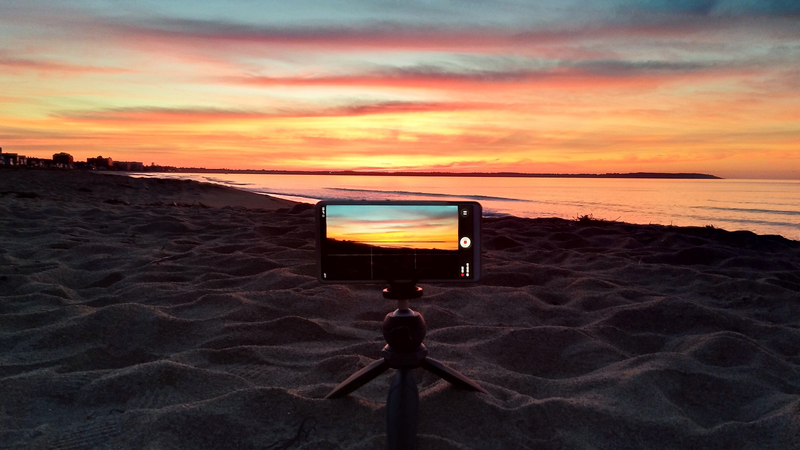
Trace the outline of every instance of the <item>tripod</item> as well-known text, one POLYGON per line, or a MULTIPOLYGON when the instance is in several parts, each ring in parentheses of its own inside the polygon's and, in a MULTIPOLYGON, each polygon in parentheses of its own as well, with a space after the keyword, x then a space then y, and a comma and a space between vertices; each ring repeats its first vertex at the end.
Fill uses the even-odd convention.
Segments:
POLYGON ((413 449, 415 444, 418 413, 419 396, 416 382, 411 372, 413 368, 421 367, 454 385, 464 389, 482 392, 490 395, 485 389, 459 372, 432 358, 427 358, 428 351, 422 342, 426 333, 426 325, 422 315, 407 308, 409 300, 421 297, 423 293, 422 289, 412 284, 390 284, 390 288, 382 290, 384 298, 398 300, 398 309, 386 315, 382 328, 387 344, 382 351, 383 359, 372 363, 353 374, 335 388, 324 398, 329 399, 344 397, 383 373, 390 368, 396 368, 397 372, 391 385, 387 400, 387 433, 388 449, 393 450, 413 449))

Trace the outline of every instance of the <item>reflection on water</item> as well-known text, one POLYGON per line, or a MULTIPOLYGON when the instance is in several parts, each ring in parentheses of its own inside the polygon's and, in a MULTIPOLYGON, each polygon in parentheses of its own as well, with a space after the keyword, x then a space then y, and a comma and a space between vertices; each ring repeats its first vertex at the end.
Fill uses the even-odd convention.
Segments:
POLYGON ((138 174, 144 176, 190 179, 227 185, 240 189, 279 196, 292 200, 313 203, 322 199, 375 200, 436 200, 463 199, 479 201, 483 205, 485 215, 500 215, 509 214, 522 217, 552 217, 571 218, 591 213, 596 218, 644 224, 652 223, 685 226, 713 226, 730 230, 749 230, 761 234, 778 234, 800 241, 800 181, 774 180, 684 180, 640 179, 431 177, 333 176, 307 175, 217 174, 173 174, 138 174))

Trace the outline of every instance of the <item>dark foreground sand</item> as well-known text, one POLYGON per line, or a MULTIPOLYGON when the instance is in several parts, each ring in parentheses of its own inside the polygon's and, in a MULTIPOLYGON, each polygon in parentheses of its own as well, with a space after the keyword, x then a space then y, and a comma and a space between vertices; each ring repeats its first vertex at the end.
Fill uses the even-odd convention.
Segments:
MULTIPOLYGON (((56 449, 110 448, 380 449, 385 447, 385 398, 393 370, 341 400, 322 400, 325 394, 354 371, 379 357, 382 346, 381 319, 396 306, 379 295, 379 286, 320 286, 314 278, 313 216, 309 207, 191 182, 144 180, 75 172, 20 172, 0 169, 0 447, 56 449), (224 203, 269 209, 217 208, 224 203)), ((800 243, 777 237, 719 230, 541 219, 485 219, 485 280, 472 288, 426 285, 424 298, 411 303, 428 321, 430 354, 478 381, 492 396, 455 389, 427 372, 415 371, 421 391, 418 449, 800 449, 800 243)))

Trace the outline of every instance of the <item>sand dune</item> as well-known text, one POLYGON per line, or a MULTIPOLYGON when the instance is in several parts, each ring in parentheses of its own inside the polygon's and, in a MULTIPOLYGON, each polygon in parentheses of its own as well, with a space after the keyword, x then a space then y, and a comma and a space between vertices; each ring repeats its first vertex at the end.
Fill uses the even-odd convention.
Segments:
MULTIPOLYGON (((315 280, 313 219, 311 207, 194 182, 136 179, 89 173, 0 170, 0 448, 20 449, 145 448, 374 449, 385 448, 385 400, 393 370, 340 400, 322 399, 338 382, 379 357, 384 341, 379 328, 384 315, 397 305, 380 297, 379 286, 322 286, 315 280)), ((458 390, 427 372, 415 370, 420 390, 419 449, 733 449, 800 449, 800 241, 726 230, 508 217, 484 220, 485 279, 471 288, 424 284, 425 296, 410 305, 426 317, 430 354, 479 382, 492 396, 458 390)))

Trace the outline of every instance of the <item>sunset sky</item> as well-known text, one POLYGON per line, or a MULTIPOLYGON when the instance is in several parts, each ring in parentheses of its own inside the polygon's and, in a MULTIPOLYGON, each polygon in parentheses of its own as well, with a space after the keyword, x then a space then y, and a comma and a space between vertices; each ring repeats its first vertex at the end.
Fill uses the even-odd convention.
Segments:
POLYGON ((229 1, 3 0, 0 4, 0 146, 5 151, 43 158, 64 150, 79 160, 101 155, 127 161, 208 168, 493 171, 593 173, 646 171, 711 173, 722 177, 800 179, 800 3, 796 0, 501 1, 369 0, 333 1, 229 1))
POLYGON ((326 223, 327 238, 387 247, 449 250, 458 250, 458 213, 457 206, 407 206, 403 207, 380 205, 328 205, 326 223))

